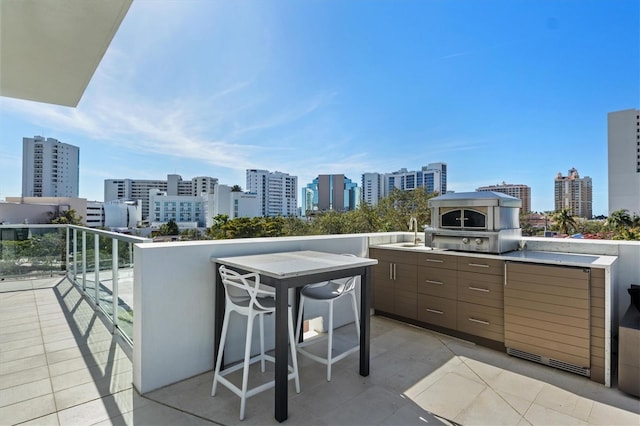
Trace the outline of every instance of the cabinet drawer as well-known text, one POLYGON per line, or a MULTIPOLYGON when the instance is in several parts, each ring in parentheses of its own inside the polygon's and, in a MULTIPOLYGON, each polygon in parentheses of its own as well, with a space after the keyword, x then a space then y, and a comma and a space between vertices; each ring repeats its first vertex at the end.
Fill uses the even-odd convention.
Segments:
POLYGON ((459 331, 497 341, 504 342, 504 327, 503 310, 501 309, 459 301, 457 305, 457 328, 459 331))
POLYGON ((502 276, 496 275, 472 273, 472 272, 459 271, 457 277, 457 296, 458 300, 466 302, 489 306, 501 309, 503 308, 504 280, 502 276))
POLYGON ((487 274, 499 275, 504 276, 504 261, 497 259, 480 258, 461 256, 457 260, 457 269, 460 271, 464 271, 487 274))
POLYGON ((431 253, 422 253, 418 254, 418 264, 420 266, 427 266, 427 265, 441 268, 450 269, 456 269, 457 265, 456 256, 431 253))
POLYGON ((418 268, 417 289, 418 293, 426 294, 446 298, 455 299, 457 292, 456 287, 457 277, 457 273, 455 270, 426 266, 419 266, 418 268))
POLYGON ((419 321, 436 325, 447 328, 454 329, 456 328, 456 306, 457 302, 455 300, 427 295, 422 294, 418 294, 418 309, 417 316, 419 321))

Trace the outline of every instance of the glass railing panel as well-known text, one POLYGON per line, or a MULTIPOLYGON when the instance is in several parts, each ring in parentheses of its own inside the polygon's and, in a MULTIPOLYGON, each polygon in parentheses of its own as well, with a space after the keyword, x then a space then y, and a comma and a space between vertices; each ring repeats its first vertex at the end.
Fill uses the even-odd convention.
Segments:
POLYGON ((65 274, 66 250, 65 246, 66 232, 65 227, 53 225, 1 225, 0 230, 0 278, 25 279, 65 274))
POLYGON ((133 342, 133 247, 134 242, 118 241, 117 278, 118 295, 117 318, 117 323, 122 332, 133 342))
POLYGON ((75 265, 77 273, 74 280, 75 284, 82 288, 91 301, 102 311, 114 325, 128 340, 133 341, 133 273, 134 261, 133 256, 135 243, 150 242, 151 240, 100 230, 71 226, 70 233, 70 257, 75 257, 76 261, 69 264, 75 265), (77 250, 73 254, 73 246, 77 250))

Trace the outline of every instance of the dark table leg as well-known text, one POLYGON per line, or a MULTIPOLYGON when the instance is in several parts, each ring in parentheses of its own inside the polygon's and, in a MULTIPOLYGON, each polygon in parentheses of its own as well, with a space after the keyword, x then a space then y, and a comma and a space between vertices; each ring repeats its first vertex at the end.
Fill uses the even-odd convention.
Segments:
POLYGON ((288 293, 287 288, 283 285, 277 285, 275 289, 276 290, 275 335, 275 417, 277 421, 282 422, 286 420, 288 416, 288 382, 287 378, 288 374, 288 293))
POLYGON ((360 318, 360 376, 369 376, 370 358, 370 318, 371 296, 371 267, 365 267, 363 275, 361 277, 361 295, 360 318))
MULTIPOLYGON (((225 303, 225 295, 224 288, 218 269, 220 265, 216 263, 215 266, 215 308, 214 341, 214 366, 216 365, 217 357, 222 355, 218 353, 221 337, 224 317, 225 303)), ((224 369, 224 362, 221 368, 224 369)))

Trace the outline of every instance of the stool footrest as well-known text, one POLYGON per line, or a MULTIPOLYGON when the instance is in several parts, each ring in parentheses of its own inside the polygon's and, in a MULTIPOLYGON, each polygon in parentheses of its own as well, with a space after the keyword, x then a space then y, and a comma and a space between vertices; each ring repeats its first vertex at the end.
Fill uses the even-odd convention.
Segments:
POLYGON ((351 354, 359 351, 359 346, 354 347, 333 357, 329 359, 313 354, 309 352, 303 348, 305 346, 297 345, 297 352, 315 361, 326 365, 330 362, 333 363, 337 361, 341 360, 345 358, 351 354))

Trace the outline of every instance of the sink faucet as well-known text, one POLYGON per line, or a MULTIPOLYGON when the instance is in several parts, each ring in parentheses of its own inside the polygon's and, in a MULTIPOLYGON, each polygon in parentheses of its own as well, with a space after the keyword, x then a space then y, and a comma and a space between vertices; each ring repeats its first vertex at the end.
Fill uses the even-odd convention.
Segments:
POLYGON ((418 240, 417 236, 418 226, 416 217, 411 216, 408 226, 409 226, 409 231, 414 231, 414 240, 412 244, 417 245, 418 240))

